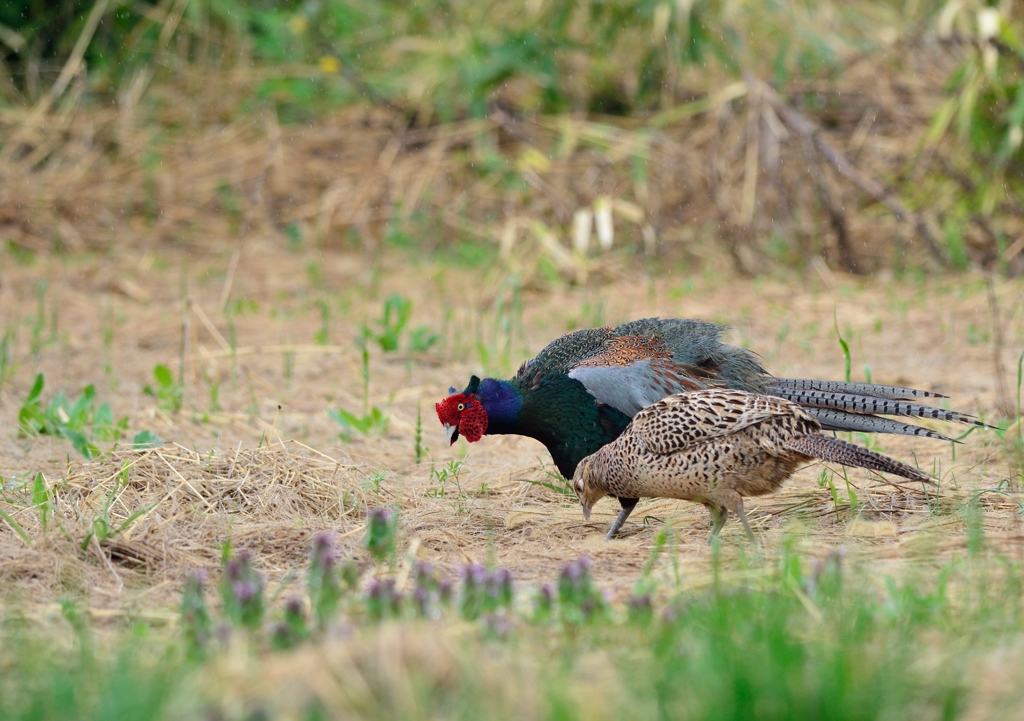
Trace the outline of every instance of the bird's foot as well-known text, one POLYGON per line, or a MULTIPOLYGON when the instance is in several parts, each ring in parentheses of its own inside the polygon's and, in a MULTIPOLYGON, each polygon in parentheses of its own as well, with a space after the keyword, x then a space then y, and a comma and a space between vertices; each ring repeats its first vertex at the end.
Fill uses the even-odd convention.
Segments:
POLYGON ((622 508, 605 537, 604 541, 606 542, 616 537, 621 528, 637 503, 637 499, 620 499, 620 503, 622 508))

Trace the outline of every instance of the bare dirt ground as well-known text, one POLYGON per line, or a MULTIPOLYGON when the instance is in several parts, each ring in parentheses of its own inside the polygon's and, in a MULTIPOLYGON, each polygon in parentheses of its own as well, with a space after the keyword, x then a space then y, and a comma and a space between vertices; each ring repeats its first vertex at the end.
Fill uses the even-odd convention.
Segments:
MULTIPOLYGON (((586 524, 575 501, 528 480, 550 482, 551 461, 541 444, 519 437, 490 437, 448 448, 432 407, 452 386, 463 387, 471 374, 491 370, 507 376, 550 340, 568 329, 653 315, 701 318, 729 323, 729 339, 758 351, 776 375, 841 379, 844 371, 833 320, 850 343, 855 381, 869 368, 874 381, 947 393, 954 408, 995 421, 1004 402, 1015 406, 1017 361, 1024 343, 1023 281, 997 281, 990 296, 983 277, 961 276, 923 280, 863 279, 812 270, 808 276, 762 281, 663 270, 655 279, 625 271, 604 285, 553 284, 521 289, 522 314, 511 311, 508 277, 498 268, 446 264, 390 250, 371 259, 357 253, 291 251, 278 240, 254 237, 248 243, 233 285, 230 324, 218 307, 231 248, 202 255, 164 252, 24 261, 9 255, 0 260, 0 323, 16 330, 13 358, 18 368, 0 388, 0 467, 11 502, 0 502, 28 533, 30 544, 0 520, 0 595, 45 610, 67 595, 83 599, 97 618, 136 614, 172 619, 185 573, 199 567, 216 574, 224 541, 253 550, 273 593, 294 580, 315 531, 335 530, 342 550, 360 559, 365 507, 388 503, 399 507, 405 547, 399 575, 413 557, 432 560, 448 573, 473 560, 507 565, 521 582, 552 580, 563 562, 589 553, 599 582, 619 595, 629 592, 667 523, 678 546, 677 566, 658 561, 657 571, 705 583, 710 560, 705 509, 680 501, 644 501, 617 542, 600 542, 618 506, 605 500, 586 524), (168 444, 162 450, 120 451, 87 464, 64 439, 18 436, 18 409, 39 372, 46 374, 45 401, 60 388, 75 397, 91 382, 117 416, 128 415, 131 432, 150 429, 168 444), (413 302, 412 327, 427 325, 444 340, 426 353, 383 353, 371 342, 370 401, 392 417, 385 434, 343 441, 329 408, 361 412, 363 401, 359 327, 380 317, 383 300, 396 291, 413 302), (173 414, 144 392, 158 363, 177 371, 184 364, 184 408, 173 414), (57 521, 44 528, 18 487, 40 470, 53 492, 57 521), (115 525, 142 510, 134 522, 102 546, 81 544, 105 502, 115 525), (458 489, 449 484, 443 496, 431 471, 465 458, 458 489), (426 456, 417 464, 414 441, 419 408, 426 456), (43 339, 37 360, 30 351, 33 338, 43 339), (129 482, 109 500, 123 471, 129 482)), ((962 503, 981 491, 986 537, 1010 558, 1021 560, 1020 470, 994 432, 973 432, 958 448, 925 439, 877 437, 876 448, 935 473, 942 485, 936 496, 890 487, 856 470, 849 474, 860 504, 851 511, 840 468, 835 478, 839 502, 818 481, 821 465, 805 468, 776 496, 750 500, 748 513, 770 557, 788 536, 813 556, 838 546, 877 565, 879 577, 964 551, 968 536, 962 503)), ((723 533, 725 555, 750 554, 740 528, 730 524, 723 533)))

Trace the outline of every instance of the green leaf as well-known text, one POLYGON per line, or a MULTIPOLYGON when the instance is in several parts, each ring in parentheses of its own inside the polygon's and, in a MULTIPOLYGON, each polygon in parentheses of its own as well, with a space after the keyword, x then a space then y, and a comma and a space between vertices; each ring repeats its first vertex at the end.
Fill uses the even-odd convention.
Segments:
POLYGON ((0 510, 0 518, 7 522, 10 526, 22 539, 27 546, 31 546, 31 539, 17 521, 1 508, 0 510))
POLYGON ((968 71, 959 99, 957 111, 957 130, 961 140, 966 139, 970 132, 975 116, 975 111, 978 99, 978 94, 984 78, 978 66, 972 66, 968 71))
POLYGON ((340 435, 343 440, 350 440, 352 430, 364 435, 372 433, 379 434, 386 431, 390 421, 390 417, 378 407, 372 407, 365 416, 358 416, 343 409, 332 410, 328 411, 329 416, 344 428, 340 435))
POLYGON ((96 410, 93 417, 93 423, 94 427, 101 427, 105 428, 114 426, 114 423, 112 411, 108 403, 102 403, 96 410))
POLYGON ((71 406, 66 412, 69 417, 68 425, 79 429, 89 425, 95 398, 95 390, 94 386, 90 384, 84 388, 81 395, 71 406))
POLYGON ((104 543, 110 536, 109 522, 107 518, 103 516, 100 516, 93 519, 93 528, 92 532, 99 543, 104 543))
POLYGON ((957 108, 957 103, 956 99, 950 99, 941 105, 933 118, 926 137, 926 143, 930 146, 935 144, 944 136, 955 113, 957 108))
POLYGON ((46 432, 47 420, 38 400, 45 384, 44 376, 41 372, 36 378, 34 383, 19 411, 18 419, 19 427, 19 436, 32 435, 46 432))
POLYGON ((409 344, 409 349, 414 352, 422 352, 428 350, 433 346, 441 341, 441 337, 432 331, 426 326, 421 326, 411 333, 409 344))
POLYGON ((91 459, 99 454, 99 449, 93 444, 88 439, 84 433, 76 429, 67 426, 63 426, 59 428, 61 435, 71 441, 74 448, 87 459, 91 459))
POLYGON ((32 501, 33 505, 37 510, 41 524, 45 531, 52 513, 52 505, 50 493, 42 473, 38 472, 35 477, 32 487, 32 501))
POLYGON ((44 387, 45 383, 44 375, 40 372, 36 377, 34 384, 30 390, 25 402, 27 404, 38 399, 44 387))
POLYGON ((158 447, 163 445, 163 440, 157 435, 148 429, 137 432, 132 441, 132 447, 137 449, 151 447, 158 447))
POLYGON ((174 380, 172 373, 167 367, 159 363, 154 367, 153 374, 158 387, 144 386, 143 393, 157 398, 159 407, 167 411, 176 412, 180 410, 182 401, 183 389, 182 385, 174 380))
POLYGON ((19 435, 32 435, 44 432, 45 428, 45 418, 37 406, 23 406, 19 411, 18 422, 19 420, 19 435))
POLYGON ((116 536, 126 529, 139 518, 147 513, 158 505, 159 505, 159 501, 158 501, 139 509, 132 514, 111 533, 111 537, 116 536))
POLYGON ((846 382, 850 382, 851 378, 851 356, 849 346, 845 339, 842 336, 839 330, 836 311, 834 307, 834 328, 844 357, 845 371, 845 378, 846 382))
POLYGON ((153 374, 155 379, 160 386, 164 388, 169 388, 173 386, 174 382, 171 371, 165 366, 161 364, 157 364, 154 368, 153 374))
POLYGON ((532 485, 546 488, 559 494, 570 497, 575 497, 575 492, 567 485, 557 485, 550 482, 531 480, 533 479, 521 479, 521 481, 532 485))

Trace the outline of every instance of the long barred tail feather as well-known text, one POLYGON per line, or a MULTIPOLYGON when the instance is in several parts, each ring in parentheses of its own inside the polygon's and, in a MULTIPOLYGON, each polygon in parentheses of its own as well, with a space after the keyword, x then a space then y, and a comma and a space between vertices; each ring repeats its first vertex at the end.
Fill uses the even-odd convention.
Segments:
POLYGON ((985 425, 973 417, 954 411, 900 401, 846 393, 815 391, 800 391, 782 389, 773 391, 774 395, 785 398, 806 407, 831 409, 855 413, 889 415, 924 418, 975 425, 985 425))
POLYGON ((831 431, 839 431, 909 435, 959 443, 953 439, 929 429, 888 418, 884 418, 868 414, 859 414, 836 410, 807 407, 806 411, 818 420, 824 430, 831 431))
POLYGON ((884 455, 833 437, 815 434, 805 436, 790 443, 786 446, 799 453, 818 458, 823 461, 894 474, 913 481, 918 481, 936 485, 932 479, 918 469, 884 455))
POLYGON ((829 393, 838 393, 873 397, 894 400, 908 400, 925 397, 938 398, 948 398, 943 394, 899 386, 893 386, 864 383, 808 379, 772 378, 770 385, 780 390, 795 391, 819 391, 829 393))
POLYGON ((818 419, 824 430, 874 432, 917 436, 949 441, 953 440, 930 429, 878 416, 896 416, 925 418, 991 428, 986 424, 967 414, 903 401, 909 399, 923 397, 945 397, 940 394, 910 388, 859 383, 802 379, 772 379, 765 384, 764 392, 798 403, 818 419))

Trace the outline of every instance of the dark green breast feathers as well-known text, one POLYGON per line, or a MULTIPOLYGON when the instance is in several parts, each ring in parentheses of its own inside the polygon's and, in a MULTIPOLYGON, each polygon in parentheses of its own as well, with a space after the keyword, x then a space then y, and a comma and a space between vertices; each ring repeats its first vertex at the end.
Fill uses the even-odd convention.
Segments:
POLYGON ((825 429, 906 434, 949 440, 935 431, 881 416, 918 417, 982 425, 970 416, 907 401, 940 394, 903 387, 833 381, 776 378, 766 371, 755 352, 720 342, 724 326, 697 320, 647 318, 612 327, 577 330, 552 341, 508 380, 474 377, 462 392, 451 389, 449 397, 435 406, 451 444, 461 435, 473 443, 485 434, 517 434, 537 439, 546 446, 563 476, 571 479, 580 460, 618 437, 636 412, 669 395, 708 388, 725 387, 786 398, 805 407, 825 429))

